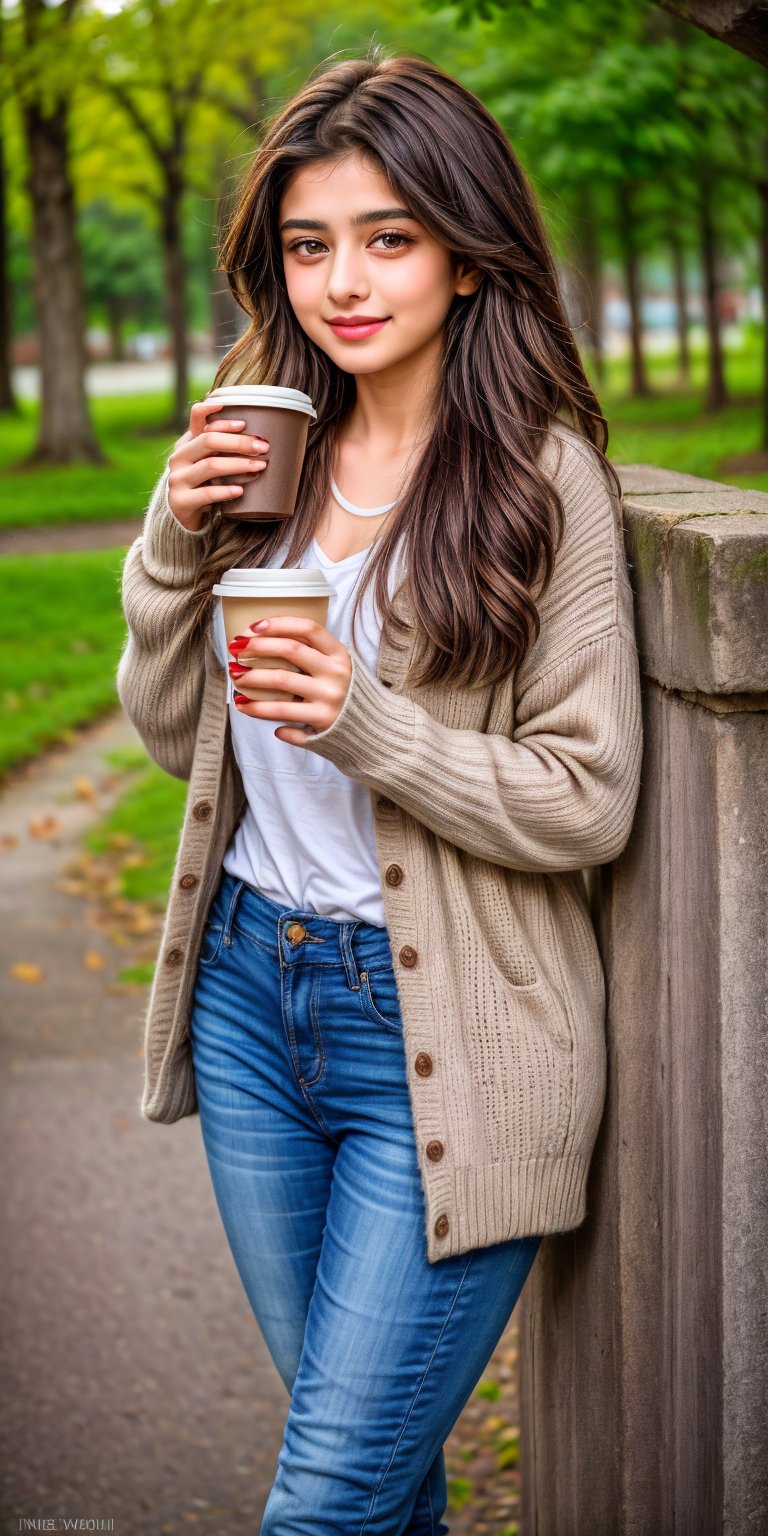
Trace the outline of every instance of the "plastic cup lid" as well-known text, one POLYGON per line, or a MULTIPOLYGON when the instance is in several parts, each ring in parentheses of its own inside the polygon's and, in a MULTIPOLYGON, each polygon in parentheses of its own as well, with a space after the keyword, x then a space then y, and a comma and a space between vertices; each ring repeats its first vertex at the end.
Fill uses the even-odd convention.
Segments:
POLYGON ((236 598, 257 597, 278 597, 293 598, 336 595, 336 589, 329 585, 321 568, 232 568, 223 573, 221 581, 213 586, 212 591, 215 596, 236 598))
POLYGON ((208 392, 206 399, 231 401, 236 404, 242 404, 299 411, 317 420, 317 415, 310 397, 301 391, 284 387, 267 385, 259 386, 233 385, 228 387, 223 386, 208 392))

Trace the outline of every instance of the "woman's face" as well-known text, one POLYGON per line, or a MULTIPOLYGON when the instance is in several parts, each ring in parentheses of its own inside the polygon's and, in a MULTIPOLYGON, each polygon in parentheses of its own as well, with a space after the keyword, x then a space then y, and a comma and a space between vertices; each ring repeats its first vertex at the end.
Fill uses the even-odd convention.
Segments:
POLYGON ((286 283, 290 302, 303 331, 344 371, 356 374, 380 372, 412 356, 439 336, 455 293, 473 293, 483 274, 452 266, 449 251, 410 216, 384 176, 357 152, 308 165, 295 173, 284 190, 278 213, 286 283), (332 325, 334 321, 360 316, 384 323, 369 331, 332 325))

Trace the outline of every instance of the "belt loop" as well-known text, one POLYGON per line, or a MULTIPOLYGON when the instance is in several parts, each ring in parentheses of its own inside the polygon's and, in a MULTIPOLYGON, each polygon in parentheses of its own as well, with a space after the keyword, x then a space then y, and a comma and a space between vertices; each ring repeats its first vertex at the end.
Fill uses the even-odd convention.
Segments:
POLYGON ((357 963, 352 944, 352 938, 361 920, 341 922, 339 934, 341 955, 345 968, 348 984, 351 990, 360 990, 361 983, 357 963))
POLYGON ((225 920, 223 934, 223 942, 229 947, 231 943, 231 931, 238 904, 242 893, 245 888, 246 882, 242 879, 234 880, 234 888, 229 903, 225 920))

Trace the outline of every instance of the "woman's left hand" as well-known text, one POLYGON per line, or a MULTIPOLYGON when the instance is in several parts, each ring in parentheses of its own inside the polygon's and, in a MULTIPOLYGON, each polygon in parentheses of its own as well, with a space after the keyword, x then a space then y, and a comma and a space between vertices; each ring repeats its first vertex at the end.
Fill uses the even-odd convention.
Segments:
POLYGON ((349 649, 318 622, 293 616, 279 616, 260 621, 235 639, 228 649, 236 661, 230 661, 229 668, 235 690, 235 704, 241 714, 260 719, 303 722, 301 726, 281 725, 274 735, 292 745, 303 746, 308 736, 327 729, 336 721, 347 696, 352 674, 352 664, 349 649), (239 684, 252 688, 283 690, 288 694, 300 696, 297 701, 252 700, 237 693, 239 684), (300 672, 279 668, 258 668, 258 657, 278 655, 300 667, 300 672))

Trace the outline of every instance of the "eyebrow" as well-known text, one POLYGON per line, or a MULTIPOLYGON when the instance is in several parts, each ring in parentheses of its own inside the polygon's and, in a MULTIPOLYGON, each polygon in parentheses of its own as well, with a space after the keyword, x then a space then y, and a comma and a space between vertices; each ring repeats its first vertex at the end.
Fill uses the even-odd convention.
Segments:
MULTIPOLYGON (((415 217, 406 209, 396 207, 366 212, 356 215, 351 221, 352 227, 358 227, 384 220, 399 218, 411 218, 415 217)), ((283 222, 280 226, 280 232, 290 229, 310 229, 323 231, 329 228, 328 224, 319 220, 303 219, 290 219, 283 222)))

